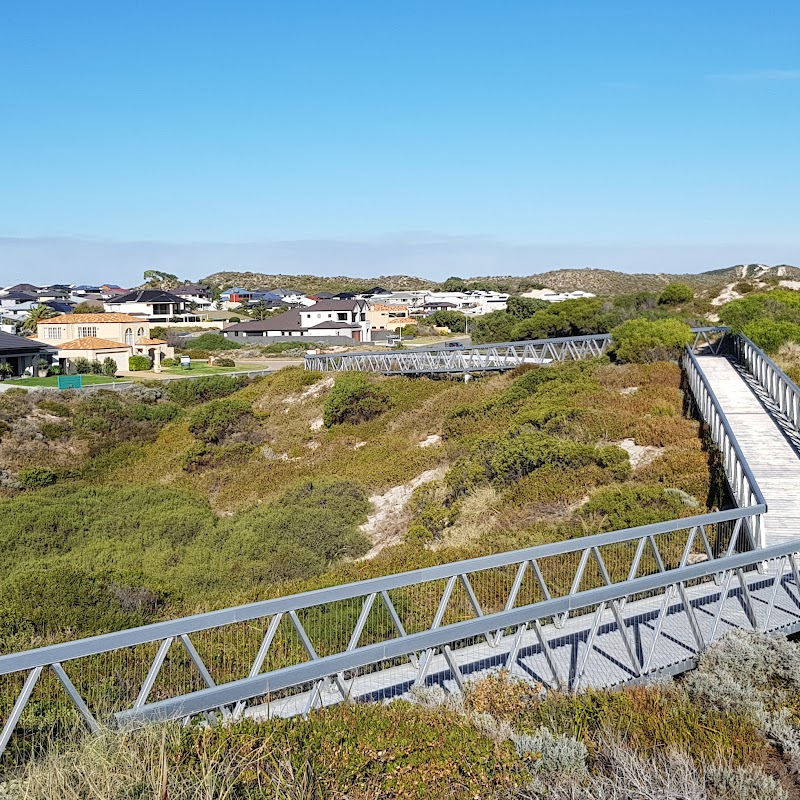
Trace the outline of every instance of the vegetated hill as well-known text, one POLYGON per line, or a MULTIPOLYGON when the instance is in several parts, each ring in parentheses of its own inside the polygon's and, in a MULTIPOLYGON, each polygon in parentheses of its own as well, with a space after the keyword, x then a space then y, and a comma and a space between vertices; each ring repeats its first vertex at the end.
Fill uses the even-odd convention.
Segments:
POLYGON ((681 417, 680 369, 671 364, 617 366, 584 362, 496 376, 468 383, 343 374, 335 378, 293 367, 249 384, 226 376, 79 397, 11 391, 0 395, 0 542, 9 567, 0 578, 0 649, 21 649, 35 636, 84 635, 182 613, 467 557, 695 513, 708 502, 709 472, 694 422, 681 417), (627 452, 609 443, 632 439, 660 457, 630 473, 627 452), (372 517, 378 507, 391 512, 383 518, 372 517), (408 505, 415 482, 424 484, 408 505), (637 393, 621 394, 621 388, 639 386, 637 393), (376 556, 368 561, 352 561, 368 553, 376 556))
POLYGON ((259 289, 266 290, 278 288, 292 288, 308 294, 324 291, 335 293, 343 291, 362 292, 377 286, 381 286, 388 289, 431 289, 437 286, 435 282, 412 276, 382 276, 375 278, 355 278, 343 276, 331 277, 304 275, 270 274, 251 272, 221 271, 203 278, 198 282, 222 289, 238 286, 247 289, 259 289))
MULTIPOLYGON (((678 281, 687 283, 699 291, 707 293, 742 280, 765 284, 776 283, 780 280, 800 280, 800 268, 788 265, 769 266, 749 264, 691 274, 655 273, 628 273, 604 269, 561 269, 525 276, 486 276, 463 279, 463 284, 473 288, 489 288, 516 294, 541 285, 557 291, 588 291, 600 296, 610 296, 644 291, 657 292, 669 284, 678 281)), ((447 282, 438 282, 413 276, 382 276, 374 278, 326 277, 307 275, 290 275, 225 271, 215 273, 199 281, 220 288, 240 286, 249 289, 263 289, 289 287, 308 293, 323 291, 363 291, 378 285, 391 289, 442 289, 447 282)))

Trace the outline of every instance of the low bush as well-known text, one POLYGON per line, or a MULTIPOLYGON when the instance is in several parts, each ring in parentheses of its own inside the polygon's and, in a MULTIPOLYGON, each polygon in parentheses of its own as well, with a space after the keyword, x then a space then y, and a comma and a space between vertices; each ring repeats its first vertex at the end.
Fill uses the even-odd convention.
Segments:
POLYGON ((17 476, 18 481, 26 488, 38 488, 51 485, 56 482, 57 477, 55 472, 44 468, 36 467, 21 469, 17 476))
POLYGON ((200 350, 207 351, 232 350, 242 348, 241 344, 220 334, 214 333, 205 333, 195 338, 188 338, 183 341, 183 349, 190 351, 200 350))
POLYGON ((95 359, 89 362, 89 366, 91 374, 99 375, 103 373, 103 364, 99 360, 95 359))
POLYGON ((230 395, 247 385, 249 381, 243 376, 212 375, 190 380, 180 380, 169 383, 166 390, 168 399, 182 406, 187 406, 230 395))
POLYGON ((660 305, 677 306, 690 302, 694 297, 694 290, 687 284, 680 282, 675 282, 666 286, 659 296, 658 301, 660 305))
POLYGON ((110 357, 106 357, 102 363, 102 373, 107 376, 112 377, 116 374, 118 367, 117 363, 114 359, 110 357))
POLYGON ((221 358, 215 358, 213 362, 215 366, 224 367, 236 367, 235 361, 229 358, 219 357, 221 358))
POLYGON ((358 373, 338 375, 325 404, 323 418, 326 427, 345 423, 356 424, 370 421, 390 408, 390 400, 384 391, 377 385, 373 385, 365 375, 358 373))
POLYGON ((146 371, 151 369, 152 363, 148 356, 134 355, 129 358, 128 365, 129 371, 146 371))
POLYGON ((632 319, 612 330, 613 348, 614 355, 617 360, 624 363, 636 362, 643 363, 676 360, 680 357, 684 347, 692 341, 693 335, 688 325, 677 320, 670 319, 651 321, 644 319, 632 319))
POLYGON ((82 375, 91 373, 91 363, 86 357, 77 357, 71 360, 72 366, 76 374, 82 375))
POLYGON ((697 513, 697 502, 684 493, 669 490, 662 486, 634 485, 612 487, 605 487, 596 492, 587 503, 580 508, 580 515, 585 518, 590 516, 603 517, 602 529, 611 531, 669 520, 697 513))
POLYGON ((767 319, 762 319, 751 322, 744 326, 742 332, 769 355, 774 355, 787 343, 800 342, 800 324, 786 321, 775 321, 767 319))
POLYGON ((58 417, 69 417, 71 413, 70 408, 67 404, 52 400, 40 400, 37 407, 41 410, 58 417))
POLYGON ((240 400, 230 399, 216 399, 202 405, 193 412, 189 419, 189 429, 200 441, 211 444, 219 443, 244 422, 246 418, 252 417, 250 404, 240 400))

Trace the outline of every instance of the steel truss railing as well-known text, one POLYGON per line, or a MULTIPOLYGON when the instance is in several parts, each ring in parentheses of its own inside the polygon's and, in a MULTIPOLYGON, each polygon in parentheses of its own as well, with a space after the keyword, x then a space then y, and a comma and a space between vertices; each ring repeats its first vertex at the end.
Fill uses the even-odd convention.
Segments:
POLYGON ((758 382, 780 411, 789 421, 796 430, 800 430, 800 388, 756 345, 746 336, 740 333, 734 336, 734 351, 738 360, 758 382))
MULTIPOLYGON (((24 675, 24 682, 0 737, 0 749, 7 746, 39 681, 48 669, 92 730, 115 714, 117 722, 169 719, 220 709, 224 716, 240 717, 255 698, 269 696, 275 713, 300 713, 333 700, 400 695, 413 685, 450 680, 460 687, 466 676, 496 666, 516 667, 518 659, 541 655, 547 668, 532 668, 542 683, 575 689, 588 674, 590 683, 602 685, 631 679, 678 664, 671 655, 677 601, 688 621, 681 636, 692 636, 695 655, 712 641, 695 617, 691 602, 707 601, 708 587, 738 579, 737 597, 752 594, 752 578, 763 584, 763 575, 753 571, 754 553, 735 554, 743 541, 752 549, 763 504, 423 569, 214 612, 0 657, 0 675, 24 675), (236 680, 221 674, 220 654, 208 633, 222 634, 216 643, 225 643, 225 628, 245 624, 257 635, 255 658, 236 680), (114 681, 133 684, 115 707, 92 695, 103 669, 101 656, 126 651, 125 663, 136 662, 143 646, 150 657, 114 681), (592 648, 593 639, 614 629, 621 638, 609 661, 592 648), (184 692, 185 683, 174 684, 175 669, 194 672, 202 688, 184 692), (648 626, 640 630, 644 612, 648 626), (564 648, 578 651, 566 657, 564 648)), ((774 598, 768 601, 768 613, 759 617, 752 599, 748 618, 756 628, 773 629, 774 598)), ((792 555, 787 548, 759 553, 758 564, 792 555)), ((783 579, 784 560, 771 586, 793 591, 783 579)), ((727 593, 719 598, 720 610, 729 600, 727 593)), ((724 617, 715 616, 715 636, 724 617)))
POLYGON ((460 348, 400 350, 384 352, 352 353, 333 355, 305 355, 305 368, 309 370, 326 371, 357 371, 390 374, 418 375, 444 373, 478 373, 510 370, 524 364, 547 364, 555 362, 594 358, 604 354, 610 343, 610 337, 607 333, 596 335, 467 346, 460 348))
POLYGON ((109 721, 125 724, 209 714, 231 719, 269 714, 290 715, 335 702, 400 696, 415 686, 437 683, 458 691, 467 680, 499 667, 548 686, 574 690, 586 685, 613 685, 658 672, 686 670, 723 631, 736 627, 788 633, 800 630, 800 577, 795 542, 761 549, 766 504, 696 357, 688 347, 684 359, 687 382, 720 456, 731 493, 740 508, 479 558, 241 606, 0 657, 0 679, 9 682, 1 696, 11 698, 0 736, 0 755, 15 738, 39 726, 37 692, 51 704, 59 693, 92 730, 109 721))

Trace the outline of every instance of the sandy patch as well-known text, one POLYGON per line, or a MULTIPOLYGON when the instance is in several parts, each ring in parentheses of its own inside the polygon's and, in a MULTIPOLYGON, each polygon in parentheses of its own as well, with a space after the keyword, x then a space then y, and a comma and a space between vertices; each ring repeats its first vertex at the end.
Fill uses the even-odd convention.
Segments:
POLYGON ((283 400, 285 407, 284 411, 288 412, 290 406, 312 399, 316 399, 325 391, 332 387, 335 379, 331 376, 324 379, 308 387, 298 394, 288 396, 283 400))
POLYGON ((355 450, 359 449, 367 445, 367 441, 361 441, 354 444, 352 449, 355 450))
POLYGON ((315 432, 321 430, 324 425, 324 421, 322 417, 315 418, 310 424, 310 429, 315 432))
POLYGON ((635 386, 626 387, 619 390, 620 395, 632 395, 639 391, 639 387, 635 386))
POLYGON ((648 465, 658 458, 664 452, 665 448, 650 446, 642 446, 635 444, 634 439, 625 439, 621 441, 613 443, 628 453, 631 465, 634 470, 648 465))
POLYGON ((438 444, 441 440, 441 436, 436 434, 432 434, 425 439, 419 442, 419 447, 423 448, 431 446, 438 444))
POLYGON ((800 281, 796 280, 787 280, 789 279, 779 281, 779 284, 781 287, 793 290, 800 290, 800 281))
POLYGON ((409 517, 406 507, 412 493, 418 486, 437 480, 443 476, 446 470, 443 466, 422 473, 407 483, 392 488, 382 495, 374 495, 369 498, 373 506, 373 510, 364 524, 360 528, 372 542, 372 547, 362 559, 371 559, 378 555, 383 548, 400 543, 409 521, 409 517))

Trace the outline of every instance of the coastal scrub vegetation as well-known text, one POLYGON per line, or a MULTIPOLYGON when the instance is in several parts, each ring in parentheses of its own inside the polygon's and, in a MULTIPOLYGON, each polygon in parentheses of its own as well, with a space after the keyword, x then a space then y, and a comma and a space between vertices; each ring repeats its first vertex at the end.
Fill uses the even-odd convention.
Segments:
POLYGON ((797 796, 798 686, 800 659, 798 645, 781 638, 741 632, 730 634, 702 657, 698 668, 681 681, 662 680, 652 685, 568 694, 545 692, 502 671, 469 686, 463 696, 449 695, 436 685, 412 690, 409 701, 363 705, 341 705, 289 720, 249 721, 218 727, 153 726, 124 734, 81 735, 61 740, 42 761, 30 762, 9 788, 20 798, 102 800, 129 798, 191 800, 210 797, 266 798, 397 798, 446 797, 461 800, 480 798, 582 800, 672 800, 785 800, 797 796))

